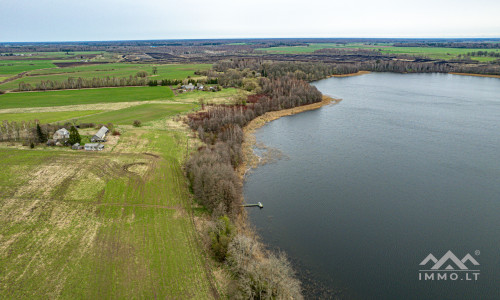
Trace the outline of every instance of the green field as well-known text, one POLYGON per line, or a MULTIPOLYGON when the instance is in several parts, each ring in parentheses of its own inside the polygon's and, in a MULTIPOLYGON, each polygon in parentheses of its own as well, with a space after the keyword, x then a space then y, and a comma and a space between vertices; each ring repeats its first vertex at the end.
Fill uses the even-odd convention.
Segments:
POLYGON ((55 68, 56 66, 49 60, 0 60, 0 76, 7 75, 6 77, 16 75, 23 72, 28 71, 45 68, 55 68))
MULTIPOLYGON (((268 53, 279 54, 294 54, 311 53, 319 49, 332 48, 363 49, 368 49, 381 50, 382 53, 389 54, 406 54, 427 57, 434 59, 457 59, 459 54, 465 55, 469 52, 478 51, 493 51, 500 52, 500 49, 486 49, 464 48, 449 48, 427 47, 394 47, 389 44, 384 44, 372 45, 356 43, 348 44, 316 43, 312 43, 307 46, 288 46, 280 47, 260 48, 255 50, 264 51, 268 53)), ((472 59, 482 61, 491 61, 496 60, 496 58, 490 57, 472 57, 472 59)))
POLYGON ((122 109, 105 112, 77 119, 81 122, 91 123, 112 123, 115 125, 132 125, 134 120, 138 120, 144 123, 163 118, 174 116, 178 114, 192 109, 197 106, 193 104, 143 104, 122 109))
MULTIPOLYGON (((0 89, 7 90, 12 90, 18 88, 20 82, 28 83, 35 85, 43 80, 64 81, 69 77, 80 77, 84 78, 103 77, 124 77, 135 76, 140 71, 146 71, 152 79, 177 79, 181 80, 190 77, 196 77, 194 72, 200 70, 207 70, 211 68, 211 64, 170 64, 166 65, 144 64, 116 63, 111 63, 107 64, 91 65, 72 67, 57 68, 53 65, 42 70, 38 67, 34 67, 30 70, 38 69, 28 73, 28 75, 10 82, 6 83, 0 85, 0 89), (153 75, 153 67, 157 67, 157 74, 153 75)), ((28 71, 23 69, 23 64, 16 68, 14 75, 23 71, 28 71)), ((0 76, 2 71, 0 67, 0 76)))
POLYGON ((0 109, 13 108, 43 107, 60 106, 83 104, 108 103, 156 100, 163 100, 172 99, 174 95, 172 91, 169 87, 125 87, 121 88, 109 88, 55 91, 39 92, 9 93, 0 96, 0 109))
POLYGON ((118 299, 215 299, 211 272, 205 268, 204 255, 199 244, 191 218, 192 204, 181 165, 186 149, 186 135, 181 131, 134 129, 125 130, 116 144, 107 146, 107 151, 96 153, 59 149, 46 149, 25 150, 0 148, 2 171, 0 177, 0 299, 33 299, 93 299, 97 298, 118 299))
MULTIPOLYGON (((427 47, 387 47, 383 48, 371 47, 377 49, 382 49, 382 53, 393 54, 407 54, 419 56, 427 57, 435 59, 457 59, 459 54, 465 55, 469 52, 478 51, 485 51, 485 49, 478 49, 470 48, 471 49, 463 48, 449 48, 427 47)), ((482 61, 487 61, 494 60, 497 58, 487 57, 474 57, 471 59, 478 59, 482 61)), ((491 51, 500 52, 500 49, 486 49, 489 53, 491 51)))
POLYGON ((260 48, 254 50, 264 51, 268 53, 277 54, 290 54, 311 53, 319 49, 332 48, 339 48, 343 46, 341 44, 329 43, 312 43, 307 46, 284 46, 280 47, 260 48))
POLYGON ((25 56, 15 56, 16 58, 23 59, 41 58, 48 59, 64 59, 79 58, 79 56, 83 55, 87 55, 106 54, 106 52, 102 51, 73 51, 75 52, 69 51, 71 52, 27 52, 15 53, 20 55, 22 54, 25 56))
POLYGON ((29 113, 0 113, 0 121, 5 121, 3 120, 20 122, 25 121, 32 121, 37 120, 41 123, 49 123, 61 121, 69 121, 73 119, 80 119, 81 117, 103 112, 99 110, 87 110, 85 111, 71 111, 51 112, 29 113))

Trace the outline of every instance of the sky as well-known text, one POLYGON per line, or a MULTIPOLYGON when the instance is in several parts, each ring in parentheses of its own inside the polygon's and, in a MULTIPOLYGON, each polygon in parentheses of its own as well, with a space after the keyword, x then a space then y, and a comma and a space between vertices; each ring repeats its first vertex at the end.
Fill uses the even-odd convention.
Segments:
POLYGON ((250 1, 232 0, 149 0, 145 1, 133 0, 0 0, 0 42, 74 41, 126 40, 219 38, 232 38, 355 37, 423 38, 452 37, 500 37, 500 0, 420 0, 416 1, 392 0, 331 0, 327 1, 309 0, 254 0, 250 1))

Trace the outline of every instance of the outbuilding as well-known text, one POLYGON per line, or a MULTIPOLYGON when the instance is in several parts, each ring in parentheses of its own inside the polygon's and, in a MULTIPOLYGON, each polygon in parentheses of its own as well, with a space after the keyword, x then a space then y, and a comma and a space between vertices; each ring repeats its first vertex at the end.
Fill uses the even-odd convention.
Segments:
POLYGON ((75 143, 72 147, 73 150, 80 150, 84 148, 84 147, 79 144, 80 143, 75 143))
POLYGON ((102 145, 98 143, 87 143, 86 145, 85 143, 84 149, 87 151, 100 151, 104 149, 104 145, 102 145))
POLYGON ((107 127, 103 126, 102 126, 97 133, 93 136, 92 135, 91 142, 94 143, 99 142, 103 142, 107 141, 105 139, 106 134, 110 131, 109 130, 107 127))

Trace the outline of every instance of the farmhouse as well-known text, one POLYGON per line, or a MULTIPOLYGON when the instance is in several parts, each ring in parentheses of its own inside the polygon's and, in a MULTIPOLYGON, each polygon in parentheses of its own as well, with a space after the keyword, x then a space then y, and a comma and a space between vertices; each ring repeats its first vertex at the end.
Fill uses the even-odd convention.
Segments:
POLYGON ((64 128, 61 128, 54 133, 53 138, 55 140, 69 139, 69 135, 70 135, 69 131, 64 128))
POLYGON ((189 85, 182 85, 181 88, 186 90, 188 91, 192 91, 196 88, 195 87, 192 83, 187 84, 189 85))
POLYGON ((93 136, 92 135, 91 141, 92 143, 99 142, 103 142, 107 141, 105 139, 106 134, 110 131, 109 130, 107 127, 103 126, 102 126, 97 133, 93 136))
POLYGON ((98 143, 87 143, 86 145, 85 143, 84 149, 87 151, 99 151, 104 149, 104 145, 102 145, 98 143))

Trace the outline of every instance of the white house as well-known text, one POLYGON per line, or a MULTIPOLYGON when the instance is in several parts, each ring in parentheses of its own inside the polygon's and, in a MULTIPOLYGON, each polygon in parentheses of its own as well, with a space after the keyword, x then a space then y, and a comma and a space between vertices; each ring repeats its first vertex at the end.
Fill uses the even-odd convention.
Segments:
POLYGON ((196 88, 195 87, 192 83, 187 84, 189 85, 183 85, 180 87, 188 91, 192 91, 196 88))
POLYGON ((54 133, 53 138, 54 140, 69 139, 70 134, 69 131, 64 128, 61 128, 54 133))

